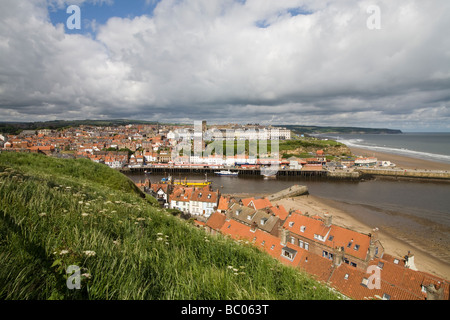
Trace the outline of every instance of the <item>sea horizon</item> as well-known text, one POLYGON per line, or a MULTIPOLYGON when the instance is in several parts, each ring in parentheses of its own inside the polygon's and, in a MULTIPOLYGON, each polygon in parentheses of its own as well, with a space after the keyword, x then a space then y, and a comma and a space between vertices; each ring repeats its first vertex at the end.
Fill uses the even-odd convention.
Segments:
POLYGON ((335 140, 348 146, 358 148, 376 151, 391 154, 405 156, 413 158, 450 164, 450 132, 406 132, 399 134, 326 134, 317 135, 323 138, 327 138, 335 140))

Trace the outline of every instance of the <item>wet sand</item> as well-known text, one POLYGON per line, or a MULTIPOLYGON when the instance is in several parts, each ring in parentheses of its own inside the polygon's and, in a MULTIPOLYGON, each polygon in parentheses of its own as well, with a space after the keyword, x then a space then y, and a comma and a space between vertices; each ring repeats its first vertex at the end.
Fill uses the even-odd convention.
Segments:
POLYGON ((366 157, 370 157, 374 156, 380 161, 390 161, 395 164, 397 168, 408 169, 418 169, 435 170, 439 170, 450 171, 450 164, 414 158, 398 155, 386 153, 365 149, 359 148, 349 147, 354 155, 366 157))

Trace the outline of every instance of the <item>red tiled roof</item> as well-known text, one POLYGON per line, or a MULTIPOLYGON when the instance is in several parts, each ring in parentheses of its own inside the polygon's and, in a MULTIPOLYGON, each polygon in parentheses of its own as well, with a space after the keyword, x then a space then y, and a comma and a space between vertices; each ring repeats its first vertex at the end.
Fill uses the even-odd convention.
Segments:
POLYGON ((278 205, 270 208, 270 209, 276 216, 280 218, 280 220, 284 220, 288 217, 289 213, 285 210, 284 206, 280 205, 278 205))
POLYGON ((226 218, 225 214, 220 213, 218 212, 214 212, 208 219, 206 223, 206 227, 207 226, 214 230, 220 230, 223 225, 225 222, 226 218))

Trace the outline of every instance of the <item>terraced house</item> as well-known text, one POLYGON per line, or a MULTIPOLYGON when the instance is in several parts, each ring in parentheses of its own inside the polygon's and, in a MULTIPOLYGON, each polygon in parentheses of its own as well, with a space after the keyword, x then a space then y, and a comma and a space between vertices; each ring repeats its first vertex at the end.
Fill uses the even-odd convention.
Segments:
POLYGON ((378 229, 374 229, 371 234, 364 234, 332 224, 332 216, 327 214, 320 216, 309 216, 298 211, 288 213, 286 218, 281 220, 280 216, 275 215, 282 223, 279 227, 279 236, 272 234, 273 228, 268 228, 266 224, 258 223, 256 207, 267 206, 274 208, 266 199, 244 199, 239 202, 228 198, 220 203, 222 207, 212 214, 206 222, 205 227, 206 231, 212 234, 220 233, 238 241, 251 244, 283 263, 308 273, 318 280, 336 289, 344 295, 352 299, 415 300, 449 300, 450 283, 445 279, 417 270, 414 264, 414 255, 409 252, 403 257, 395 257, 386 253, 378 238, 378 229), (226 204, 228 209, 224 211, 226 204))

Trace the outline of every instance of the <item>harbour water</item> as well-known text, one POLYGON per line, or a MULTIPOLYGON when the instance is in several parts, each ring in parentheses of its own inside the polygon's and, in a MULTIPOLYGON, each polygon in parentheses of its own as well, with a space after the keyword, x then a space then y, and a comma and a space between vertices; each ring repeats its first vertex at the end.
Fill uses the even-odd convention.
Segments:
MULTIPOLYGON (((223 194, 240 194, 260 196, 272 194, 296 184, 306 185, 311 195, 317 196, 327 204, 347 212, 349 215, 371 227, 377 227, 396 238, 412 244, 426 251, 432 248, 434 256, 450 265, 450 196, 450 183, 446 182, 412 181, 405 180, 391 181, 377 179, 360 182, 302 179, 291 177, 280 177, 276 179, 264 180, 261 176, 224 177, 208 175, 208 180, 212 181, 212 189, 219 190, 223 194)), ((148 175, 154 184, 162 179, 165 175, 148 175)), ((129 175, 132 180, 137 181, 145 179, 144 175, 129 175)), ((187 175, 188 179, 203 179, 202 175, 187 175)), ((175 177, 175 179, 184 179, 186 176, 175 177)))

